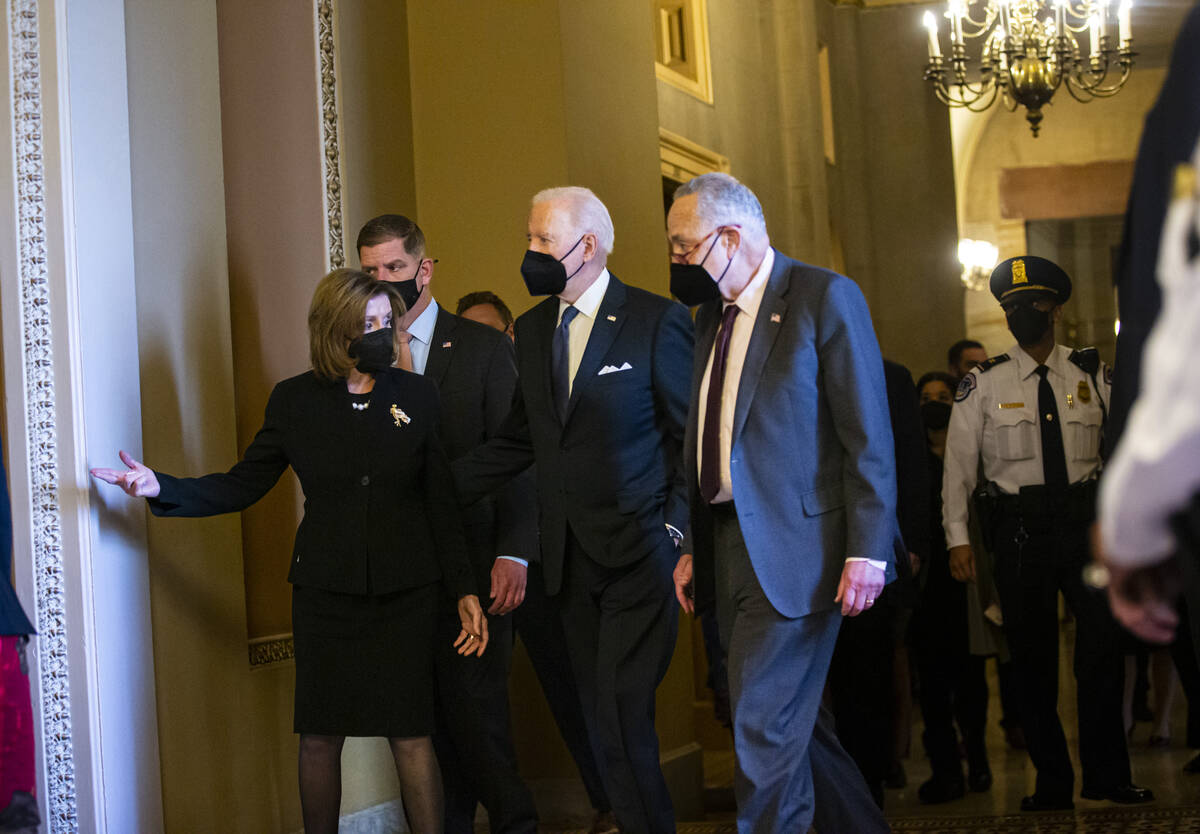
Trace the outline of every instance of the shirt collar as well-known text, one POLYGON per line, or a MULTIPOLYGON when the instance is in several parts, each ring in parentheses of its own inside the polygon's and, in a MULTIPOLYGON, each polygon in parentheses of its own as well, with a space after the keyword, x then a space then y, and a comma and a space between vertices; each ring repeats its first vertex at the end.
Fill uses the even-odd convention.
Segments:
POLYGON ((431 299, 430 304, 407 329, 408 333, 415 339, 427 345, 431 343, 435 324, 439 308, 435 300, 431 299))
POLYGON ((569 306, 574 306, 579 312, 591 319, 595 318, 599 307, 604 297, 610 281, 609 271, 605 268, 597 278, 572 305, 560 299, 559 312, 559 320, 561 320, 562 312, 569 306))
POLYGON ((753 275, 750 281, 736 299, 731 303, 737 305, 741 311, 749 316, 752 322, 756 316, 761 302, 763 288, 772 272, 774 260, 774 249, 769 247, 765 256, 753 275))
MULTIPOLYGON (((1018 344, 1014 344, 1008 353, 1016 360, 1020 380, 1027 379, 1038 368, 1038 363, 1018 344)), ((1056 343, 1044 364, 1049 368, 1050 373, 1060 377, 1065 376, 1063 364, 1065 348, 1056 343)))

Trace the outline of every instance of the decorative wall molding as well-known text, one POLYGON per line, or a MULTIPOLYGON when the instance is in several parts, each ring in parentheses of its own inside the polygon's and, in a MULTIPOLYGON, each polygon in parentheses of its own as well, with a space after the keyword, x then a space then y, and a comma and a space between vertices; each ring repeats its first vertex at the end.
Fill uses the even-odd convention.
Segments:
POLYGON ((254 669, 289 661, 294 660, 294 642, 292 634, 284 634, 250 640, 248 648, 250 667, 254 669))
POLYGON ((345 265, 343 226, 341 160, 339 141, 339 120, 337 102, 336 57, 334 27, 335 16, 333 0, 316 0, 315 4, 321 122, 323 152, 322 161, 326 223, 327 265, 329 269, 339 268, 345 265))
POLYGON ((681 90, 705 103, 713 104, 713 91, 709 36, 707 20, 707 0, 655 0, 656 76, 659 80, 681 90))
POLYGON ((702 146, 682 136, 660 127, 659 129, 660 165, 661 174, 667 178, 682 183, 702 174, 718 172, 729 173, 731 169, 730 160, 723 155, 702 146))
POLYGON ((47 259, 45 177, 41 59, 37 0, 11 0, 9 11, 9 50, 13 87, 11 100, 16 182, 21 331, 28 477, 31 491, 32 539, 35 571, 37 643, 42 732, 48 814, 47 825, 49 832, 74 832, 78 830, 77 801, 68 662, 68 639, 66 623, 66 589, 62 544, 62 513, 59 501, 58 458, 49 275, 47 259))

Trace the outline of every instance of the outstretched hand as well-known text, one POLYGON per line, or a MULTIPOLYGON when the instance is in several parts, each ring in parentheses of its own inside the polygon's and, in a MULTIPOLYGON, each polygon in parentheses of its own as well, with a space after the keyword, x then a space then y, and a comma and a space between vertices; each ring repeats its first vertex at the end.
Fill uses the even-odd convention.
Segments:
POLYGON ((128 469, 124 470, 105 468, 94 468, 89 471, 92 476, 107 483, 117 485, 128 495, 135 498, 154 498, 160 494, 160 485, 154 472, 124 451, 119 451, 119 457, 128 469))

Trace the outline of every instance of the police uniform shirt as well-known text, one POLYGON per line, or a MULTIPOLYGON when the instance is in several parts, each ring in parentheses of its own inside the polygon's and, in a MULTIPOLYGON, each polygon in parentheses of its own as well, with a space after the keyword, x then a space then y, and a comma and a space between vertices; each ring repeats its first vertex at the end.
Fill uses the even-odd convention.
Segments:
MULTIPOLYGON (((1038 401, 1039 376, 1035 373, 1038 363, 1016 344, 1006 353, 1007 359, 995 357, 969 373, 959 385, 949 423, 944 462, 943 519, 948 548, 968 544, 968 502, 976 484, 981 455, 984 476, 1006 494, 1016 494, 1021 487, 1044 484, 1038 401)), ((1057 344, 1045 362, 1062 427, 1062 437, 1069 483, 1074 484, 1094 478, 1100 469, 1099 447, 1103 413, 1100 400, 1108 404, 1111 380, 1109 369, 1101 363, 1094 385, 1091 375, 1070 360, 1072 350, 1057 344)))

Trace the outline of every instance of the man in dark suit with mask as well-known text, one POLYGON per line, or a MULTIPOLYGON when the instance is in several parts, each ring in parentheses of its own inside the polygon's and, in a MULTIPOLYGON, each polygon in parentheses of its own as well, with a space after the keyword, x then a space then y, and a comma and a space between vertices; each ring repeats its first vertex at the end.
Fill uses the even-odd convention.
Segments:
POLYGON ((678 625, 671 597, 671 571, 687 516, 682 453, 692 346, 692 323, 684 307, 621 282, 605 268, 613 243, 613 227, 606 208, 589 189, 558 187, 535 195, 528 220, 530 242, 521 270, 531 294, 552 296, 518 318, 515 329, 519 375, 518 397, 499 434, 454 467, 461 500, 473 500, 536 461, 542 560, 547 593, 560 596, 563 622, 587 721, 608 795, 623 832, 674 832, 672 805, 660 767, 654 721, 655 691, 670 662, 678 625))
MULTIPOLYGON (((518 479, 504 489, 464 508, 463 522, 478 589, 489 589, 492 601, 487 610, 491 649, 482 657, 462 657, 452 650, 451 640, 440 640, 437 656, 438 732, 433 737, 444 783, 446 834, 473 833, 476 805, 480 802, 487 808, 492 833, 534 834, 537 818, 531 793, 519 776, 511 736, 507 688, 512 646, 512 612, 523 600, 528 559, 538 548, 531 486, 526 479, 518 479)), ((356 243, 363 271, 397 286, 408 308, 400 323, 404 345, 397 365, 434 380, 443 406, 439 434, 450 460, 462 456, 495 435, 510 406, 517 381, 511 341, 494 330, 441 309, 431 294, 434 260, 426 256, 424 234, 414 221, 399 215, 383 215, 367 221, 356 243)), ((447 633, 458 627, 448 610, 443 625, 447 633)))

